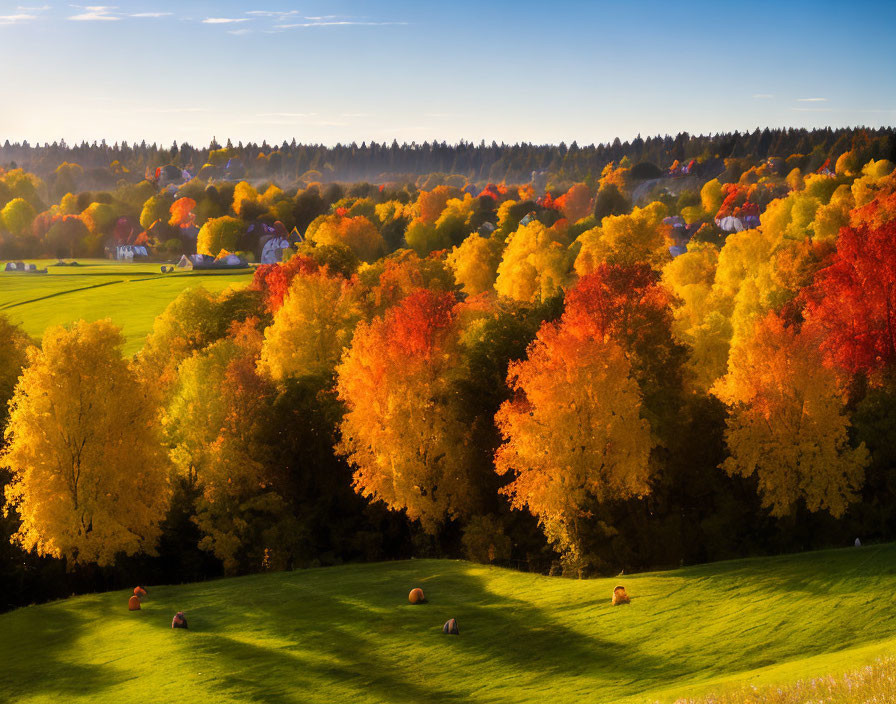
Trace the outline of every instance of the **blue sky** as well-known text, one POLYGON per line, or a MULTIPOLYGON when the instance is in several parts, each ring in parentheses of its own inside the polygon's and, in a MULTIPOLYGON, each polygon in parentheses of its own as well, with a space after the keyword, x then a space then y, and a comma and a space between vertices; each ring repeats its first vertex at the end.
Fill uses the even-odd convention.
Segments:
POLYGON ((683 131, 702 133, 770 126, 896 125, 896 53, 891 42, 896 23, 896 2, 746 2, 586 2, 566 0, 456 2, 332 0, 327 2, 122 0, 115 6, 0 1, 0 139, 39 141, 95 139, 207 143, 210 138, 278 142, 287 139, 309 142, 468 140, 588 143, 683 131))

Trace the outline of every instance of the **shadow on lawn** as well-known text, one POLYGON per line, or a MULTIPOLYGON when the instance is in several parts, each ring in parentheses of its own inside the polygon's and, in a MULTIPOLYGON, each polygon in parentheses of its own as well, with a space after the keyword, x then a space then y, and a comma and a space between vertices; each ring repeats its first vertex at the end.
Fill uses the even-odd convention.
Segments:
POLYGON ((75 650, 75 641, 83 635, 88 619, 63 607, 45 611, 41 619, 27 619, 28 629, 19 631, 15 626, 3 632, 0 653, 2 676, 0 680, 0 701, 15 702, 27 697, 57 694, 65 702, 65 695, 83 695, 87 693, 97 693, 120 684, 125 678, 116 670, 100 664, 77 664, 61 659, 75 650))
MULTIPOLYGON (((228 614, 217 620, 210 608, 203 608, 199 619, 190 618, 192 647, 219 663, 220 671, 226 673, 216 684, 230 695, 278 704, 297 701, 371 698, 396 702, 461 702, 481 697, 489 686, 489 674, 505 669, 511 688, 516 677, 528 678, 527 687, 543 688, 548 696, 552 682, 545 675, 569 677, 588 675, 629 683, 659 677, 675 665, 640 651, 636 646, 611 642, 568 628, 553 618, 551 613, 522 600, 488 590, 485 580, 461 569, 432 578, 427 583, 428 605, 410 607, 401 592, 409 573, 396 574, 396 596, 379 585, 373 590, 360 583, 343 583, 307 578, 301 572, 266 594, 250 589, 228 605, 228 614), (260 629, 254 642, 231 636, 227 631, 245 632, 246 623, 233 623, 230 615, 242 612, 260 629), (459 619, 460 638, 441 634, 441 623, 452 617, 459 619), (264 638, 271 638, 272 646, 263 645, 264 638)), ((512 690, 504 689, 497 698, 512 698, 512 690)))

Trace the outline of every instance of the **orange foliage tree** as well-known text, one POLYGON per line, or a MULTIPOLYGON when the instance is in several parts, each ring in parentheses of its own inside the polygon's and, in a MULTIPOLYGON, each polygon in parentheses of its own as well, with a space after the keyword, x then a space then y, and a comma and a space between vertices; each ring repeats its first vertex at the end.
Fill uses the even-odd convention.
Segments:
POLYGON ((538 518, 548 538, 563 554, 567 566, 581 571, 587 564, 582 528, 595 504, 648 494, 650 474, 649 455, 653 446, 649 424, 641 415, 641 394, 631 374, 631 365, 621 345, 612 338, 620 334, 624 321, 580 305, 557 322, 544 325, 528 351, 528 359, 510 365, 507 382, 516 395, 502 406, 495 419, 505 442, 496 452, 495 463, 497 473, 514 477, 504 489, 516 509, 526 508, 538 518))
POLYGON ((382 317, 357 327, 351 346, 338 369, 337 391, 347 410, 340 427, 342 440, 336 448, 354 467, 354 488, 363 496, 382 501, 392 510, 404 511, 411 520, 419 520, 426 531, 434 533, 443 521, 468 515, 476 502, 471 477, 469 431, 453 401, 452 382, 459 367, 458 316, 454 294, 420 290, 403 299, 382 317))

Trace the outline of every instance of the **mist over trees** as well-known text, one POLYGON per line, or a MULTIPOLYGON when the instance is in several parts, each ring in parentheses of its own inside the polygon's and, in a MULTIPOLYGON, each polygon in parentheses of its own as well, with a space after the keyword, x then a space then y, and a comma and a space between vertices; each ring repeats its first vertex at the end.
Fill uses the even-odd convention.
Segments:
MULTIPOLYGON (((68 145, 63 141, 50 144, 4 143, 0 149, 0 165, 13 163, 45 179, 63 163, 76 165, 65 169, 54 188, 59 197, 74 190, 78 180, 87 188, 109 188, 126 174, 142 177, 146 169, 172 164, 191 168, 194 175, 205 178, 223 175, 228 161, 236 156, 245 171, 234 176, 293 185, 300 181, 368 181, 375 182, 409 180, 432 174, 457 175, 467 180, 516 183, 529 182, 534 172, 575 181, 597 178, 607 164, 627 158, 634 164, 646 162, 633 173, 634 178, 656 178, 656 166, 700 158, 755 159, 774 155, 807 154, 809 171, 817 169, 829 156, 835 159, 848 149, 857 130, 853 128, 781 129, 757 129, 752 132, 703 135, 650 136, 596 145, 563 144, 550 145, 459 142, 452 145, 440 140, 407 143, 363 142, 329 147, 295 142, 276 144, 211 143, 205 148, 187 144, 87 143, 68 145)), ((876 158, 896 158, 893 128, 862 129, 874 143, 880 141, 876 158)), ((420 183, 421 188, 439 185, 420 183)))

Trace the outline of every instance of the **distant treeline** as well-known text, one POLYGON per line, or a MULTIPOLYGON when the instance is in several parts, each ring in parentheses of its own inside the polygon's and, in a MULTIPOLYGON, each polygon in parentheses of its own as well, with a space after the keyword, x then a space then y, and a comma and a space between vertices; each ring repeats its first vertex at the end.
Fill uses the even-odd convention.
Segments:
POLYGON ((771 129, 698 136, 683 132, 674 137, 667 135, 583 146, 576 143, 553 145, 458 142, 389 143, 365 142, 330 147, 296 142, 234 144, 228 139, 223 146, 214 140, 205 148, 183 143, 167 147, 152 143, 86 143, 68 145, 64 141, 32 145, 6 141, 0 149, 0 165, 21 167, 44 178, 53 173, 61 162, 79 163, 96 189, 116 185, 126 173, 140 179, 147 170, 173 163, 196 174, 206 165, 216 162, 211 153, 227 149, 228 158, 238 157, 249 178, 272 179, 282 184, 301 181, 412 181, 422 175, 437 173, 462 175, 471 181, 525 183, 540 172, 559 180, 581 181, 596 180, 606 165, 627 158, 635 165, 644 161, 664 168, 676 160, 744 158, 753 159, 794 154, 811 155, 819 164, 850 149, 856 139, 868 142, 873 158, 896 159, 896 129, 892 128, 829 128, 815 129, 771 129))

